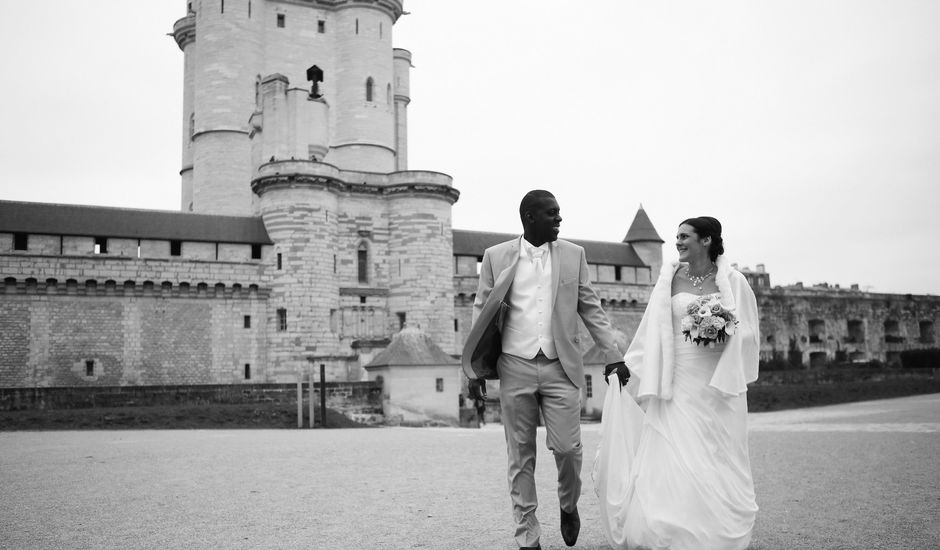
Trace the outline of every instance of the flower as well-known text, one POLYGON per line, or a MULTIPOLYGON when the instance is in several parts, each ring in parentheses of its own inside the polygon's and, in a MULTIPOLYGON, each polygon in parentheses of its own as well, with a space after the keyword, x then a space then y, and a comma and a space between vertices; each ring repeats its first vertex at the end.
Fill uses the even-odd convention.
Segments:
POLYGON ((680 320, 680 330, 685 336, 687 340, 691 340, 697 345, 701 344, 714 348, 716 342, 722 342, 736 332, 737 321, 733 313, 725 309, 720 302, 718 295, 707 295, 694 299, 686 309, 688 314, 680 320))

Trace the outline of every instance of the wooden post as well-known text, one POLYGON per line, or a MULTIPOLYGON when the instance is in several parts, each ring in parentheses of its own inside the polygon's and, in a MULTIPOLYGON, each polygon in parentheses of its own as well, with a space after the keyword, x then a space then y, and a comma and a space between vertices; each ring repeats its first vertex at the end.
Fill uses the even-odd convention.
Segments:
MULTIPOLYGON (((313 370, 311 369, 308 376, 309 382, 309 395, 308 399, 309 415, 309 428, 312 429, 314 428, 315 420, 315 416, 314 412, 315 408, 314 399, 314 385, 313 370)), ((322 387, 321 390, 322 393, 322 387)))
POLYGON ((303 374, 303 370, 298 370, 297 379, 297 427, 302 429, 303 425, 303 396, 302 392, 303 374))
POLYGON ((321 428, 326 428, 326 398, 325 375, 325 364, 320 363, 320 399, 321 421, 321 428))

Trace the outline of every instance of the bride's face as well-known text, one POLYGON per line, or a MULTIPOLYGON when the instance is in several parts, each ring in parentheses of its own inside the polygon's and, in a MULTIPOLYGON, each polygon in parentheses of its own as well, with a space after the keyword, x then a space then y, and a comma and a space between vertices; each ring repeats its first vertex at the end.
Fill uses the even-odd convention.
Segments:
POLYGON ((681 224, 678 229, 676 239, 676 247, 679 253, 679 260, 683 262, 688 262, 691 260, 701 258, 708 258, 708 246, 710 243, 710 239, 700 239, 692 226, 687 224, 681 224))

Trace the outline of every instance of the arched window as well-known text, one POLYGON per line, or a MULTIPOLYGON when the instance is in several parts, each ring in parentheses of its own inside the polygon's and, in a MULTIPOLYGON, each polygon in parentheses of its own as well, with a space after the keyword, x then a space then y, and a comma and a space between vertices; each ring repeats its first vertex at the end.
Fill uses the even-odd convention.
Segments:
POLYGON ((388 85, 387 83, 386 98, 387 104, 391 103, 392 96, 391 91, 391 87, 390 82, 388 85))
POLYGON ((368 283, 368 247, 365 242, 361 242, 358 247, 357 253, 358 281, 361 283, 368 283))
POLYGON ((373 101, 373 94, 374 82, 372 77, 368 77, 366 83, 366 101, 370 102, 373 101))

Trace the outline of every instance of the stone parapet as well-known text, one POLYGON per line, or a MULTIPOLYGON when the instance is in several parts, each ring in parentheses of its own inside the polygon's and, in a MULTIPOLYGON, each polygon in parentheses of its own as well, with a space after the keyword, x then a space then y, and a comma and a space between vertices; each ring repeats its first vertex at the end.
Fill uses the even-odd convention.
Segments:
POLYGON ((259 166, 256 177, 252 181, 252 190, 259 196, 271 189, 307 185, 331 190, 336 193, 349 193, 386 196, 408 194, 442 199, 452 204, 459 198, 459 192, 452 185, 452 177, 443 173, 431 171, 402 171, 385 174, 370 172, 343 170, 329 163, 291 159, 270 161, 259 166))
POLYGON ((120 256, 57 256, 0 254, 0 270, 6 282, 3 288, 9 288, 11 283, 18 288, 26 288, 32 279, 38 291, 55 288, 69 280, 80 281, 83 286, 90 280, 96 283, 96 294, 112 288, 115 293, 125 291, 128 284, 135 289, 145 287, 147 282, 159 289, 168 283, 176 291, 186 286, 195 292, 201 284, 212 288, 220 284, 226 288, 257 289, 269 289, 270 281, 261 262, 231 262, 150 258, 143 259, 120 256))

